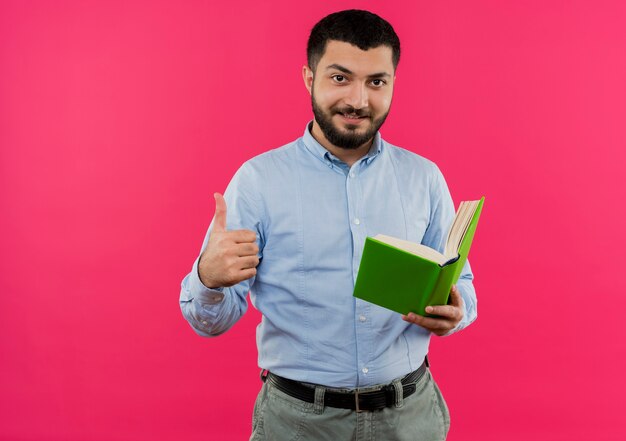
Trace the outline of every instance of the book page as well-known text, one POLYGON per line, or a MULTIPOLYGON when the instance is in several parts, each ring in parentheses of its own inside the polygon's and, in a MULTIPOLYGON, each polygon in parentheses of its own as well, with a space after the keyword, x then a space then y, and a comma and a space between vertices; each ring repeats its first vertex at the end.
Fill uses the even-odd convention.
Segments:
POLYGON ((467 202, 463 201, 459 206, 454 220, 447 239, 445 247, 444 254, 449 258, 455 257, 458 249, 458 245, 460 242, 462 236, 461 236, 464 224, 467 217, 467 212, 468 206, 467 202))
POLYGON ((456 237, 462 218, 462 214, 464 211, 466 206, 465 202, 461 202, 455 214, 452 225, 451 225, 446 238, 444 250, 444 255, 449 258, 454 252, 454 248, 452 245, 455 241, 456 237))
POLYGON ((457 256, 460 246, 469 226, 480 201, 463 201, 460 205, 449 233, 447 242, 446 243, 444 255, 449 259, 457 256))
POLYGON ((375 235, 374 239, 415 255, 419 256, 441 265, 449 260, 444 255, 433 249, 424 245, 388 236, 381 234, 375 235))

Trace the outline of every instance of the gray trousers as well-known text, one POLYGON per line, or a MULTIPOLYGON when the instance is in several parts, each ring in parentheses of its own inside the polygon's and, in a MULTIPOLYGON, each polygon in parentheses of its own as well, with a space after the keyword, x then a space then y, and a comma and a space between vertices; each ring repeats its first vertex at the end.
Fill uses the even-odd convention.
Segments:
MULTIPOLYGON (((405 399, 398 392, 395 406, 376 411, 357 412, 350 410, 323 406, 323 396, 327 388, 316 387, 316 403, 303 402, 282 392, 268 382, 265 382, 255 402, 253 418, 253 430, 250 441, 363 441, 441 441, 446 439, 450 424, 448 407, 428 368, 425 373, 417 382, 417 391, 405 399)), ((400 380, 395 380, 396 390, 401 390, 400 380)), ((368 388, 360 391, 367 392, 368 388)))

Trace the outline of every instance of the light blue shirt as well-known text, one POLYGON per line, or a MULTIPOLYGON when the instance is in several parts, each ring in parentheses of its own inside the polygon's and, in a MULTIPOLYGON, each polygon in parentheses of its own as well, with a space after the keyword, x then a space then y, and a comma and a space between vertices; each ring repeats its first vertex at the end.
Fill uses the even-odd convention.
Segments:
MULTIPOLYGON (((423 244, 441 251, 455 212, 450 194, 441 172, 434 163, 418 155, 387 143, 377 134, 369 153, 349 167, 319 144, 310 133, 308 125, 302 138, 249 160, 236 172, 225 193, 228 229, 248 229, 256 232, 260 259, 256 277, 228 288, 213 290, 204 286, 198 277, 198 258, 181 285, 180 304, 184 317, 200 336, 216 336, 228 330, 247 310, 247 293, 263 317, 256 334, 259 366, 285 378, 334 387, 362 387, 389 382, 418 368, 428 351, 430 335, 425 329, 402 320, 399 314, 352 296, 365 239, 380 233, 423 244)), ((464 302, 465 316, 454 332, 468 326, 476 317, 476 297, 468 262, 457 285, 464 302)), ((202 251, 207 245, 212 223, 205 237, 202 251)))

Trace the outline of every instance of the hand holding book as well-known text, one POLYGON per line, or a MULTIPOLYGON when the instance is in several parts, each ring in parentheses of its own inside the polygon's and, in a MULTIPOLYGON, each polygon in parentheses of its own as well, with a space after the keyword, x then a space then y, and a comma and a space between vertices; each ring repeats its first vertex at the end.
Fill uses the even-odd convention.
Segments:
POLYGON ((430 306, 425 307, 425 311, 432 316, 428 317, 421 316, 412 312, 406 315, 402 314, 402 319, 408 322, 422 327, 439 336, 442 336, 454 329, 463 318, 464 314, 463 302, 456 285, 452 285, 450 292, 449 301, 448 305, 430 306))
MULTIPOLYGON (((454 309, 454 297, 449 301, 452 285, 457 282, 467 258, 484 202, 484 197, 479 200, 462 202, 450 227, 444 249, 442 253, 424 245, 380 234, 366 239, 362 257, 353 295, 356 297, 411 317, 410 313, 438 320, 461 321, 454 309), (445 318, 432 317, 440 314, 445 318), (431 311, 428 307, 436 308, 431 311)), ((427 325, 438 329, 445 324, 427 321, 427 325)), ((462 307, 462 301, 459 296, 458 301, 462 307)))

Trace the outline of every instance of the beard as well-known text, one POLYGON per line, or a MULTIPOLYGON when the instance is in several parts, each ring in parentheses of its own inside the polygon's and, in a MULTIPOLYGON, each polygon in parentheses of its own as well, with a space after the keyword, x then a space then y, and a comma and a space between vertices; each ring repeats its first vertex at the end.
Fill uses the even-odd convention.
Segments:
POLYGON ((376 134, 384 122, 389 112, 388 111, 380 117, 372 120, 371 111, 363 109, 357 109, 351 106, 341 107, 331 107, 328 112, 322 109, 317 103, 315 99, 314 93, 311 93, 312 107, 315 118, 323 133, 327 140, 332 144, 340 148, 353 150, 358 148, 372 139, 376 134), (366 118, 370 120, 369 128, 362 133, 358 133, 359 126, 347 124, 344 131, 336 127, 331 118, 336 114, 348 114, 366 118))

